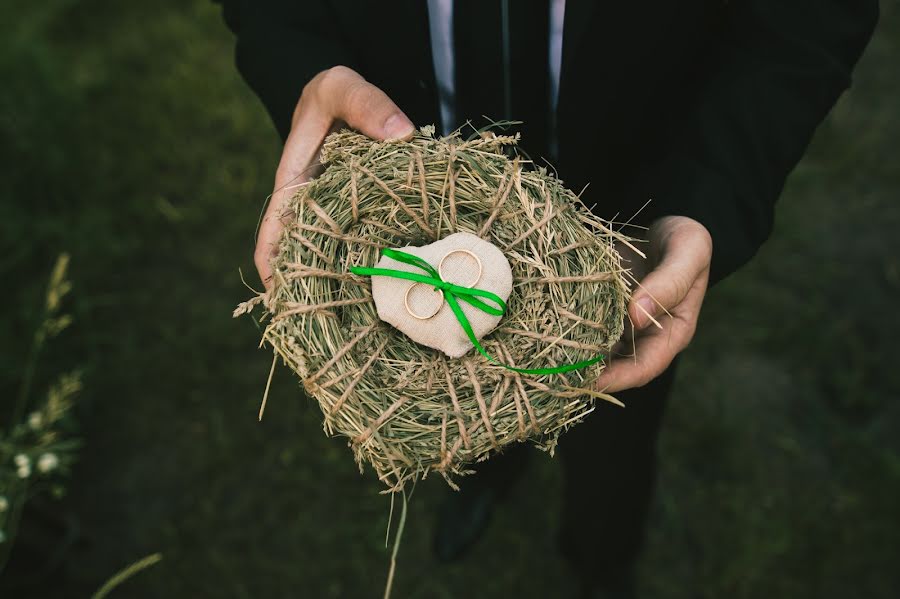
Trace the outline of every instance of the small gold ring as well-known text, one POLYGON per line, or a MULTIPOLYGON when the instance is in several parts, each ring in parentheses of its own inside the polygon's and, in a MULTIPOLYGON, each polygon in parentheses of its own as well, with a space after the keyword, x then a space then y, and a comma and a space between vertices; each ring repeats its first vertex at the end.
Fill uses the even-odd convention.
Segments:
POLYGON ((443 256, 439 263, 438 270, 439 275, 442 280, 447 280, 442 271, 442 267, 446 258, 455 253, 465 253, 472 257, 478 265, 478 273, 474 280, 470 283, 465 284, 463 283, 453 283, 465 287, 472 287, 479 281, 483 272, 483 266, 479 257, 471 251, 466 249, 457 249, 449 252, 443 256))
POLYGON ((414 282, 407 288, 404 299, 404 302, 406 309, 410 315, 419 320, 427 320, 431 318, 440 311, 443 304, 443 296, 441 297, 441 301, 436 303, 436 309, 430 314, 426 316, 419 315, 413 311, 409 304, 409 295, 411 290, 417 285, 426 285, 419 282, 414 282))

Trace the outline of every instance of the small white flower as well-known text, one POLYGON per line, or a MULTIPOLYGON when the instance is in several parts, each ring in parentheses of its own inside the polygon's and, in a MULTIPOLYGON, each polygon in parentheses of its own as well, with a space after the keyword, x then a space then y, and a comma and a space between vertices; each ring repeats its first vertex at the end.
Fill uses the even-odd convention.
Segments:
POLYGON ((0 513, 4 512, 8 509, 9 505, 8 499, 4 496, 0 495, 0 513))
POLYGON ((30 460, 28 456, 22 453, 18 453, 20 454, 15 455, 13 460, 15 465, 20 469, 24 467, 30 466, 30 460))
POLYGON ((45 473, 49 472, 57 467, 59 463, 59 460, 55 453, 45 453, 40 456, 37 463, 37 468, 41 473, 45 473))
POLYGON ((28 418, 28 425, 32 430, 36 430, 40 429, 43 423, 43 415, 39 412, 32 412, 28 418))
POLYGON ((26 463, 18 467, 17 472, 18 477, 22 479, 28 478, 31 474, 31 465, 26 463))

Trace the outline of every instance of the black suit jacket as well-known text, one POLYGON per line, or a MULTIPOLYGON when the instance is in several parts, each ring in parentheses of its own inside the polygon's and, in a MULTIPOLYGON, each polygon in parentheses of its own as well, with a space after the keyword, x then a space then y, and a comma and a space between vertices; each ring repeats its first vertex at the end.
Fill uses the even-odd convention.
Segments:
MULTIPOLYGON (((582 198, 599 216, 628 218, 651 197, 653 202, 633 221, 645 224, 662 215, 686 215, 706 225, 713 238, 712 284, 747 262, 772 231, 774 204, 789 173, 802 156, 815 129, 850 83, 851 71, 873 31, 878 15, 877 0, 650 0, 637 2, 566 0, 558 112, 559 157, 554 161, 560 176, 575 191, 590 183, 582 198)), ((417 125, 440 123, 425 0, 377 1, 343 0, 222 0, 226 23, 236 35, 237 68, 265 105, 283 139, 288 134, 292 113, 304 85, 317 73, 334 65, 348 65, 387 93, 417 125)), ((533 156, 538 153, 523 139, 523 148, 533 156)))

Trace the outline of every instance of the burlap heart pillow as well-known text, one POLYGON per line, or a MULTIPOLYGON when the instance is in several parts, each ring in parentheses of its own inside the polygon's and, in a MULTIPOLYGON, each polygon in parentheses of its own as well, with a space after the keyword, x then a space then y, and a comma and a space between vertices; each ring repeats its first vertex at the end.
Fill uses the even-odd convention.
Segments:
MULTIPOLYGON (((474 347, 441 293, 426 284, 385 276, 372 276, 372 293, 379 318, 395 327, 416 342, 439 350, 452 358, 459 358, 474 347)), ((512 290, 512 272, 508 261, 496 246, 470 233, 459 232, 422 247, 410 246, 399 248, 404 252, 420 257, 439 270, 442 279, 466 287, 476 287, 494 293, 506 301, 512 290)), ((462 301, 460 306, 470 322, 476 338, 480 339, 496 327, 502 317, 482 311, 462 301)), ((375 267, 421 273, 416 267, 383 255, 375 267)))

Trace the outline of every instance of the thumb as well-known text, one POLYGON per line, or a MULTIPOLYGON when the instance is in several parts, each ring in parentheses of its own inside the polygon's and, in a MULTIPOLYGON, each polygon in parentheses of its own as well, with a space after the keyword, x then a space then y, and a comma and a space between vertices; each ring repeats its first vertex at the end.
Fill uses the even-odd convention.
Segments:
POLYGON ((709 265, 709 252, 703 236, 692 235, 687 231, 679 231, 666 236, 661 248, 661 259, 657 266, 642 280, 629 305, 629 314, 636 329, 643 329, 665 312, 673 309, 682 302, 703 272, 709 265))
POLYGON ((644 329, 662 314, 678 305, 685 296, 690 287, 681 271, 663 263, 644 278, 639 289, 632 298, 629 307, 629 314, 636 329, 644 329))
POLYGON ((374 139, 382 140, 391 139, 406 139, 412 136, 415 130, 413 123, 383 91, 365 80, 361 75, 346 67, 336 67, 329 72, 329 77, 323 81, 323 97, 327 99, 332 116, 346 122, 349 126, 374 139))

